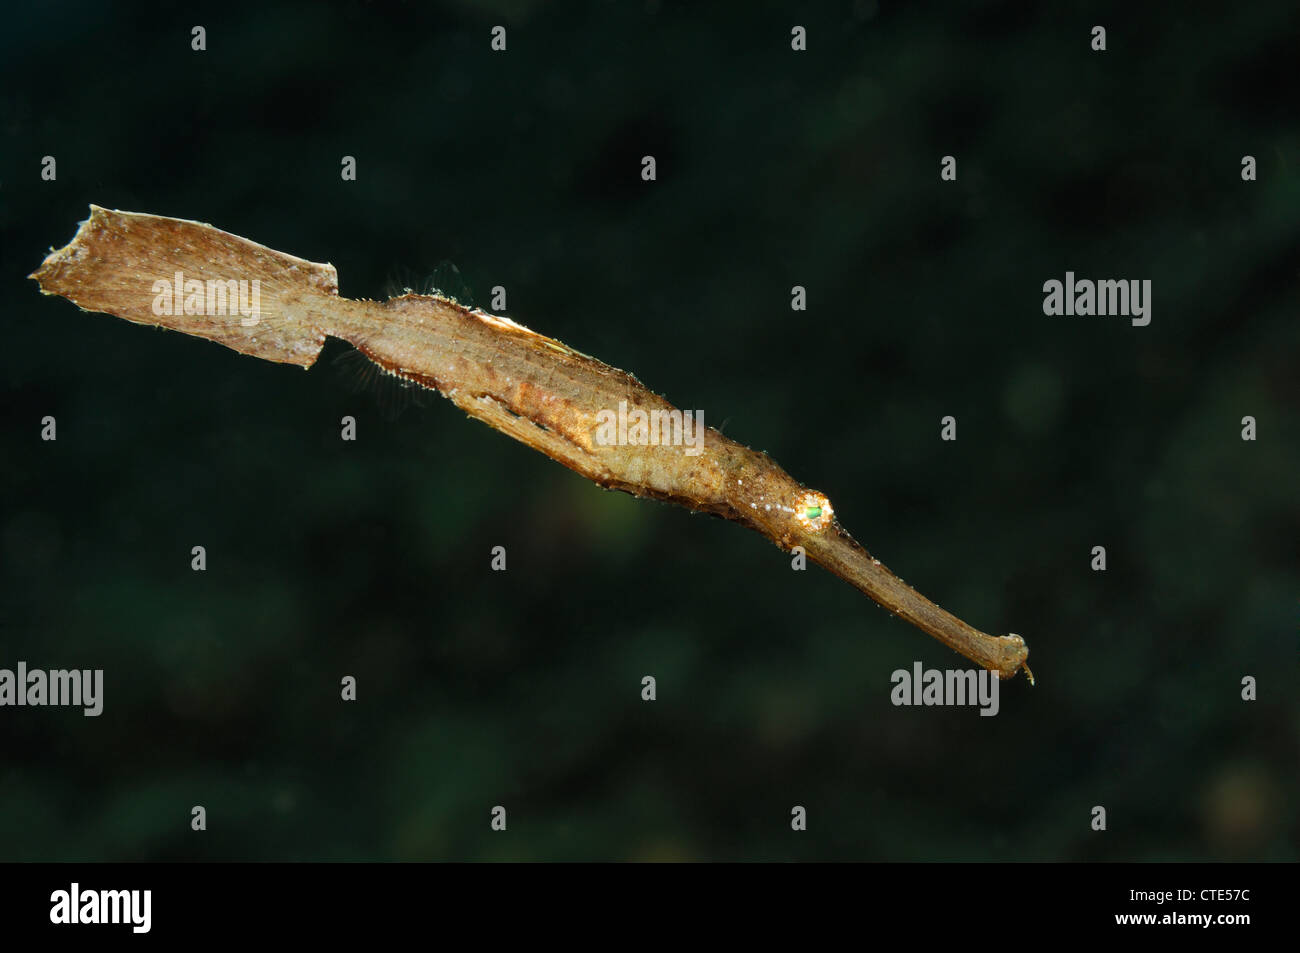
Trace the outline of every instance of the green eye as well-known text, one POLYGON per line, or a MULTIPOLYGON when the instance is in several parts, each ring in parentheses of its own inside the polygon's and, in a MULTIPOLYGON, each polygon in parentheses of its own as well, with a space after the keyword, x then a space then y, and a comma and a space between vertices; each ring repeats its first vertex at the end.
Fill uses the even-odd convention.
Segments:
POLYGON ((799 525, 808 532, 821 532, 831 521, 833 512, 829 501, 823 494, 810 490, 805 490, 795 501, 790 511, 799 525))

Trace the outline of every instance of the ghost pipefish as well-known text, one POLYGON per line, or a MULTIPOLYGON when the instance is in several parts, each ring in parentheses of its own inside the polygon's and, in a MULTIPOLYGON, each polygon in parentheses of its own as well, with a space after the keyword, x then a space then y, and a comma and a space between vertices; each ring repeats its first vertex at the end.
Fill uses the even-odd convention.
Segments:
POLYGON ((827 498, 797 482, 769 458, 706 427, 700 448, 598 440, 612 408, 628 407, 676 421, 682 413, 630 375, 504 318, 473 310, 438 295, 403 294, 383 302, 340 298, 334 266, 299 259, 199 222, 92 207, 70 244, 51 252, 33 275, 43 293, 63 296, 84 310, 112 314, 129 321, 181 331, 265 360, 311 367, 329 335, 348 342, 385 371, 443 394, 462 410, 605 487, 677 504, 745 524, 789 552, 795 547, 896 614, 1001 678, 1011 678, 1025 664, 1029 651, 1019 635, 992 636, 975 629, 915 591, 874 558, 841 527, 827 498))

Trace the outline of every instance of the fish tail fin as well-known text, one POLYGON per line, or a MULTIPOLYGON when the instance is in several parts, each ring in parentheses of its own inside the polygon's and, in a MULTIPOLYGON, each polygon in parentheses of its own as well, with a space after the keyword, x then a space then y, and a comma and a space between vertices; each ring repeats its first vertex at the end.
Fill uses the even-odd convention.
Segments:
POLYGON ((52 251, 32 275, 44 293, 63 296, 87 311, 108 313, 136 323, 159 326, 215 341, 242 353, 277 362, 311 367, 322 349, 328 329, 324 325, 321 297, 337 297, 337 275, 332 265, 310 262, 266 247, 200 222, 112 210, 90 205, 91 213, 68 245, 52 251))

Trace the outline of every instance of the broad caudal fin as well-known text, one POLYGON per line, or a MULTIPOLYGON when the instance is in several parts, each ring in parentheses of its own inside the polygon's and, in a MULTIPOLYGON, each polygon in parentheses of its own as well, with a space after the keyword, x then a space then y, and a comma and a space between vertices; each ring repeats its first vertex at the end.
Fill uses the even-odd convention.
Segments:
POLYGON ((46 294, 61 295, 88 311, 109 313, 133 322, 161 326, 215 341, 240 352, 268 360, 310 367, 322 349, 326 330, 320 326, 320 296, 337 296, 337 275, 332 265, 315 263, 291 256, 195 221, 111 210, 91 205, 91 214, 68 245, 51 253, 32 276, 46 294))

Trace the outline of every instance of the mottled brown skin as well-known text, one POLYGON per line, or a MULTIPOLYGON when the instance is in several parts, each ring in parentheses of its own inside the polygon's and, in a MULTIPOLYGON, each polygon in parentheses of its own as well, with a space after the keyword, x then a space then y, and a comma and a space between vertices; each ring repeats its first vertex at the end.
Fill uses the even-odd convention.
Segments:
POLYGON ((626 401, 629 408, 669 411, 674 407, 629 374, 504 319, 470 310, 441 297, 406 294, 383 303, 339 298, 335 268, 281 253, 201 223, 94 207, 70 244, 50 254, 34 275, 44 293, 64 296, 82 308, 210 339, 249 355, 308 368, 315 362, 327 335, 345 339, 387 371, 443 393, 464 411, 555 459, 603 487, 675 503, 746 524, 787 550, 802 545, 809 557, 852 584, 885 607, 1001 677, 1011 678, 1029 654, 1020 636, 994 637, 980 632, 920 595, 868 554, 834 519, 812 530, 793 515, 806 489, 766 456, 707 428, 701 455, 691 456, 678 446, 604 446, 597 442, 598 413, 626 401), (262 305, 255 321, 234 316, 155 315, 153 282, 179 271, 196 280, 259 279, 262 305))

